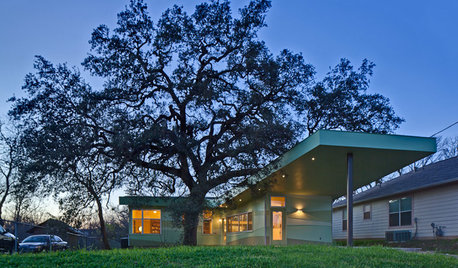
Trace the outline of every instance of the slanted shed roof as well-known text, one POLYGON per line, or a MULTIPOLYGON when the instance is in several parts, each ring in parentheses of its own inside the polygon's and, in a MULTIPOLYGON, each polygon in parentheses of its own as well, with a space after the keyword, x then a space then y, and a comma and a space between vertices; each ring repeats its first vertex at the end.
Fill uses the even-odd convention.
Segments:
POLYGON ((37 226, 33 227, 26 232, 31 233, 35 233, 36 231, 43 232, 56 232, 56 230, 59 230, 77 235, 83 235, 83 233, 76 229, 70 226, 64 222, 59 220, 51 218, 41 223, 37 226))
MULTIPOLYGON (((275 183, 271 189, 272 192, 305 195, 330 196, 336 198, 346 193, 347 153, 353 153, 353 184, 355 189, 359 188, 387 175, 405 166, 436 152, 436 139, 432 138, 399 135, 381 134, 325 130, 319 130, 297 145, 266 167, 261 176, 252 176, 251 183, 258 184, 265 180, 273 179, 275 183)), ((236 193, 235 200, 249 200, 252 194, 250 189, 236 193)))
MULTIPOLYGON (((458 181, 458 157, 454 157, 449 159, 440 161, 400 176, 387 182, 383 183, 372 188, 357 194, 353 198, 354 203, 361 203, 376 199, 424 189, 458 181)), ((333 208, 346 207, 346 200, 341 200, 333 205, 333 208)))

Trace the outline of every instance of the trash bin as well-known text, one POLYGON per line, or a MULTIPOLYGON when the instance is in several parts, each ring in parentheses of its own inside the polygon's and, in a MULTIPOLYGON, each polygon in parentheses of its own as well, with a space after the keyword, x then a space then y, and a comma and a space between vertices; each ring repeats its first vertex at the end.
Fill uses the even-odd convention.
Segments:
POLYGON ((120 239, 121 243, 121 248, 128 248, 128 237, 124 237, 120 239))

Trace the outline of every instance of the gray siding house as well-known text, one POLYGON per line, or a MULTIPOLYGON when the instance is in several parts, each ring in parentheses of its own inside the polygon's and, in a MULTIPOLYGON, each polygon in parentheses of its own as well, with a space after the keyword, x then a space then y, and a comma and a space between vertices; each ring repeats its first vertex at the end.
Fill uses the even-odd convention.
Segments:
MULTIPOLYGON (((401 176, 365 191, 354 195, 354 207, 353 211, 354 227, 354 239, 379 239, 396 240, 419 239, 430 239, 439 236, 446 238, 458 238, 458 157, 448 159, 434 163, 401 176)), ((346 240, 346 201, 342 200, 333 204, 332 225, 333 240, 346 240)))

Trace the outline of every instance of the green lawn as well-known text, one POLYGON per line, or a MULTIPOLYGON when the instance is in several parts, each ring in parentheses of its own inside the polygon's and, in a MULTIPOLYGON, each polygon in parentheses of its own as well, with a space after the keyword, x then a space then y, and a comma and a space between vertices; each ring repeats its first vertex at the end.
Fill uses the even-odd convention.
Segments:
POLYGON ((216 247, 182 247, 147 249, 137 249, 102 251, 71 251, 52 253, 14 255, 10 256, 6 255, 0 256, 0 267, 123 267, 156 267, 160 266, 177 267, 310 267, 452 267, 458 267, 458 259, 448 256, 436 254, 429 254, 407 253, 396 250, 379 247, 361 248, 348 248, 320 245, 301 245, 284 247, 251 246, 243 247, 238 246, 216 247))
MULTIPOLYGON (((383 240, 355 240, 354 243, 355 246, 371 246, 378 245, 388 247, 393 247, 416 248, 420 248, 425 251, 431 251, 436 252, 453 254, 458 255, 458 239, 439 239, 423 240, 419 240, 415 239, 404 242, 398 242, 394 243, 383 240)), ((339 241, 334 244, 343 246, 346 245, 346 241, 339 241)))

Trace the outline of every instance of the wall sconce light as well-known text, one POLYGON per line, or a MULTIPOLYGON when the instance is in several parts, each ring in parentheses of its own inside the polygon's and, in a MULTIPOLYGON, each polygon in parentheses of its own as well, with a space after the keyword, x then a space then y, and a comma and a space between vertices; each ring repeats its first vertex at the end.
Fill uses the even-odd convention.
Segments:
POLYGON ((296 212, 299 213, 304 213, 303 209, 297 209, 296 212))

